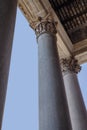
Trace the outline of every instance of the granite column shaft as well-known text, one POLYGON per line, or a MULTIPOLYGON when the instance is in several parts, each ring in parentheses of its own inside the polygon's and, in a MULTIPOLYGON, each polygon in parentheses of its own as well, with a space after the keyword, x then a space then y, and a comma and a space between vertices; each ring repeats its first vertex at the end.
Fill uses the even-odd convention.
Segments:
POLYGON ((77 73, 80 71, 81 67, 79 65, 77 60, 75 59, 73 58, 75 57, 72 57, 68 59, 63 59, 61 60, 61 64, 63 75, 64 82, 66 94, 68 103, 69 111, 71 120, 72 128, 74 130, 87 130, 87 114, 85 106, 81 92, 77 76, 77 73))
POLYGON ((9 72, 10 60, 11 55, 12 43, 14 30, 15 20, 16 14, 17 4, 17 0, 1 0, 0 5, 0 128, 1 130, 2 121, 4 106, 6 94, 7 87, 8 77, 9 72))
POLYGON ((39 66, 38 70, 39 68, 39 130, 71 130, 71 125, 69 115, 66 98, 65 94, 64 87, 61 70, 60 67, 58 53, 56 42, 56 30, 55 23, 53 22, 46 21, 41 23, 36 27, 36 31, 38 46, 39 66))

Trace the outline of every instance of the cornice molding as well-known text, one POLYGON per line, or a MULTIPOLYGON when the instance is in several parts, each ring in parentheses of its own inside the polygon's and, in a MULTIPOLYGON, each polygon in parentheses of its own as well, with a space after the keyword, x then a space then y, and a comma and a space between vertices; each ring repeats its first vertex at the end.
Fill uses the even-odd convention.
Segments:
POLYGON ((75 44, 74 47, 74 52, 73 50, 74 55, 79 55, 77 54, 82 53, 86 51, 87 51, 87 39, 84 40, 75 44))
POLYGON ((74 57, 77 59, 79 64, 87 63, 87 51, 84 52, 79 54, 74 57))
POLYGON ((40 0, 29 0, 31 1, 27 0, 19 0, 18 3, 19 8, 20 8, 29 22, 30 26, 34 29, 36 28, 37 24, 38 24, 42 21, 40 20, 44 21, 48 20, 49 18, 49 20, 53 19, 53 17, 51 11, 51 6, 50 6, 48 1, 47 0, 43 0, 45 1, 43 2, 40 0))
POLYGON ((76 58, 78 60, 79 64, 83 64, 83 63, 87 62, 87 39, 86 39, 82 41, 77 43, 74 45, 72 46, 74 47, 73 54, 76 58))

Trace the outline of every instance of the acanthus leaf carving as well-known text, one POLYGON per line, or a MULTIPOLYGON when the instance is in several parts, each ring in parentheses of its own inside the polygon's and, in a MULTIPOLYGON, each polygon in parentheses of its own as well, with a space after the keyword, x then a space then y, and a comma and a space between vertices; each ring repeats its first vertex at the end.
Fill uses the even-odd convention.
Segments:
POLYGON ((70 71, 76 73, 80 72, 81 68, 82 67, 78 64, 78 60, 76 59, 72 56, 68 59, 64 58, 66 59, 62 59, 60 60, 61 68, 62 72, 70 71))

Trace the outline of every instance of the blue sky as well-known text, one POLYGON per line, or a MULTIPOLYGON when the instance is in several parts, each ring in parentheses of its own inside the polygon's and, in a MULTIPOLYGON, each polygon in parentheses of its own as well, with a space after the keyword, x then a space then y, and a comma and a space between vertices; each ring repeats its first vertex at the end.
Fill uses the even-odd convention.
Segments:
MULTIPOLYGON (((8 85, 8 87, 6 99, 5 110, 3 120, 3 125, 2 130, 38 130, 38 45, 36 42, 36 37, 34 31, 30 28, 28 23, 27 21, 20 11, 19 9, 17 12, 17 16, 16 23, 14 39, 12 53, 9 78, 8 85)), ((83 67, 82 71, 79 74, 79 79, 82 91, 85 100, 86 106, 87 109, 87 87, 86 89, 87 83, 87 76, 85 76, 87 73, 87 64, 84 64, 83 67)))

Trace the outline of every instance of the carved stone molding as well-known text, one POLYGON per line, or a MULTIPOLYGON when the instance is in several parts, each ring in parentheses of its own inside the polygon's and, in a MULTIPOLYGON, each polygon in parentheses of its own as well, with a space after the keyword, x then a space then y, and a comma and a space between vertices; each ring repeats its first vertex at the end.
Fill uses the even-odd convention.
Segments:
POLYGON ((44 21, 42 22, 36 26, 35 32, 37 37, 41 34, 46 32, 47 33, 56 34, 57 32, 56 27, 56 23, 54 22, 48 21, 44 21))
POLYGON ((43 3, 42 0, 18 0, 18 5, 19 7, 22 11, 29 22, 30 26, 34 29, 35 29, 37 24, 41 22, 40 21, 42 18, 44 20, 53 19, 51 6, 47 0, 43 0, 45 1, 43 3))
POLYGON ((76 73, 80 72, 81 68, 82 67, 78 64, 78 60, 77 60, 72 56, 68 59, 62 59, 60 60, 61 68, 62 72, 71 71, 75 73, 76 73))
POLYGON ((29 23, 30 26, 35 30, 40 23, 44 21, 57 21, 57 23, 58 23, 56 27, 57 29, 57 34, 56 34, 58 41, 57 39, 57 44, 59 49, 59 53, 60 57, 64 57, 63 58, 71 55, 72 51, 73 51, 73 47, 71 42, 66 33, 64 30, 64 29, 61 24, 61 23, 58 18, 51 6, 50 2, 47 0, 18 0, 18 6, 21 10, 24 15, 29 23))

